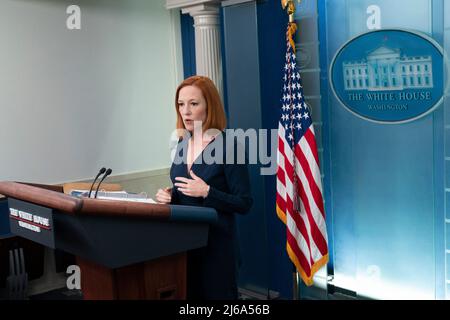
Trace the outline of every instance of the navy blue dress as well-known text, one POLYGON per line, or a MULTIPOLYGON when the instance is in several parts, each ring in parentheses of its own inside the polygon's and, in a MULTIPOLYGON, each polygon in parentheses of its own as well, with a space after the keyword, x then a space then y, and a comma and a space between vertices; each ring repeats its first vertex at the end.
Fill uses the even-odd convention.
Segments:
MULTIPOLYGON (((186 196, 173 187, 171 204, 187 205, 209 207, 216 209, 219 219, 217 224, 210 226, 208 245, 202 248, 189 251, 187 255, 187 298, 193 300, 212 300, 237 299, 237 276, 239 256, 235 213, 244 214, 248 212, 253 202, 251 195, 249 176, 246 161, 242 164, 236 163, 238 151, 242 151, 242 146, 234 140, 227 148, 226 136, 223 131, 214 141, 209 143, 192 165, 191 170, 211 187, 207 198, 186 196), (218 163, 208 164, 200 160, 206 155, 217 156, 223 160, 218 163), (226 162, 227 158, 232 159, 234 163, 226 162), (232 147, 235 152, 230 152, 232 147)), ((184 139, 177 144, 177 151, 170 172, 172 183, 176 182, 175 177, 193 178, 188 174, 186 161, 188 140, 184 139)))

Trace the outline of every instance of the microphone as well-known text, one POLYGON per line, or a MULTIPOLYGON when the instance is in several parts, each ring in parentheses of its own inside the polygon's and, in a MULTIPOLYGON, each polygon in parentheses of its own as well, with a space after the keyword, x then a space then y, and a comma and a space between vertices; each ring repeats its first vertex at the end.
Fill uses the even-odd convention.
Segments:
POLYGON ((106 168, 104 167, 102 167, 95 178, 91 186, 88 196, 89 199, 91 196, 92 191, 96 181, 100 175, 104 173, 106 170, 106 168))
POLYGON ((97 194, 99 190, 101 184, 107 176, 108 176, 112 173, 112 169, 110 168, 106 170, 106 172, 100 181, 97 187, 95 195, 95 198, 97 198, 97 194))

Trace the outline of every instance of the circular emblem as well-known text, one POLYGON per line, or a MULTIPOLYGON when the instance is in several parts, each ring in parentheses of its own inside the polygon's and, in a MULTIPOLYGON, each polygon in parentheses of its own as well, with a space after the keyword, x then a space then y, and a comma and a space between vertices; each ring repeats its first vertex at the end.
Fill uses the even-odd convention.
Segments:
POLYGON ((442 102, 443 94, 443 50, 433 39, 415 32, 403 30, 377 30, 360 35, 345 43, 337 52, 331 64, 330 73, 331 86, 336 96, 345 108, 355 115, 367 120, 382 123, 401 123, 415 120, 431 112, 442 102))

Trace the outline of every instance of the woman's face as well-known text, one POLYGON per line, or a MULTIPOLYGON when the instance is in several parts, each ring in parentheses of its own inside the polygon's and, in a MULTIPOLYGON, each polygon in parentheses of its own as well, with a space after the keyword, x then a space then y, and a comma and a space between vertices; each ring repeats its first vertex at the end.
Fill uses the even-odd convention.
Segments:
POLYGON ((179 90, 178 105, 179 111, 183 120, 184 125, 187 130, 191 132, 194 130, 194 121, 200 121, 202 122, 200 127, 202 127, 206 119, 207 115, 207 110, 206 101, 201 91, 198 87, 194 86, 186 86, 179 90))

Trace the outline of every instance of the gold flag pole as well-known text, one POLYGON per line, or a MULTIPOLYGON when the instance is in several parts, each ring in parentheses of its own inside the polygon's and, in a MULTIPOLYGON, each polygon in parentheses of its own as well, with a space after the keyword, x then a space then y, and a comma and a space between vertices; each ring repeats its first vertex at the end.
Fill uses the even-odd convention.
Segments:
MULTIPOLYGON (((291 43, 293 49, 295 53, 294 34, 297 28, 295 21, 294 16, 296 9, 295 0, 281 0, 282 9, 286 10, 289 17, 289 25, 288 32, 289 40, 291 43)), ((293 271, 292 275, 293 279, 293 300, 299 300, 300 297, 299 292, 299 288, 300 282, 299 278, 298 273, 295 266, 293 264, 293 271)), ((298 0, 299 4, 302 0, 298 0)))
MULTIPOLYGON (((281 4, 283 9, 287 11, 289 17, 289 21, 290 23, 294 22, 294 14, 296 10, 295 4, 294 0, 281 0, 281 4)), ((298 0, 299 4, 301 0, 298 0)))

